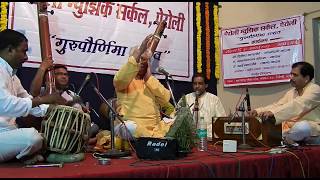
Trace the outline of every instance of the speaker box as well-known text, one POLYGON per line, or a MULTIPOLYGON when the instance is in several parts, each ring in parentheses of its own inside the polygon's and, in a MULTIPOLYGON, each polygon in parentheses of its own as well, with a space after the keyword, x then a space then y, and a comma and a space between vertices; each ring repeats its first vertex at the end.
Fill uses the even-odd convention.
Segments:
POLYGON ((177 159, 178 157, 178 144, 176 139, 169 139, 163 138, 165 139, 146 137, 141 137, 136 139, 135 146, 137 156, 139 159, 160 160, 164 160, 177 159))

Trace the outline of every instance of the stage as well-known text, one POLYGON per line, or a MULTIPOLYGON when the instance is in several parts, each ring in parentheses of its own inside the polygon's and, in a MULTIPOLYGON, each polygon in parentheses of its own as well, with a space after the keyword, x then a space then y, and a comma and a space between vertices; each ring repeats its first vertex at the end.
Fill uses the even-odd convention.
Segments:
POLYGON ((198 152, 196 149, 186 157, 176 160, 166 160, 156 161, 138 160, 134 153, 132 157, 121 159, 111 159, 111 165, 99 165, 98 161, 93 157, 91 153, 87 153, 84 161, 73 163, 65 163, 62 168, 56 167, 49 167, 27 168, 21 164, 16 162, 4 163, 0 164, 0 177, 5 178, 87 178, 91 177, 96 178, 108 178, 110 177, 117 178, 189 178, 220 177, 227 178, 227 177, 256 178, 279 177, 284 178, 309 177, 320 177, 320 146, 306 146, 289 149, 282 153, 270 153, 267 148, 258 148, 248 151, 241 150, 236 153, 223 153, 221 146, 214 146, 211 144, 208 152, 198 152))

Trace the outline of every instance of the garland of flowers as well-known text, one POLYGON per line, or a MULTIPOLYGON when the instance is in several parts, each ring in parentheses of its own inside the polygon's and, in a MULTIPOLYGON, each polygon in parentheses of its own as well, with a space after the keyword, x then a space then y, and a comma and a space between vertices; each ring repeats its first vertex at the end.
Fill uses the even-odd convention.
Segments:
POLYGON ((7 20, 8 22, 7 16, 7 12, 8 4, 10 3, 6 2, 1 2, 1 6, 0 7, 1 7, 1 11, 0 24, 0 31, 5 30, 7 27, 7 20))
POLYGON ((209 81, 210 79, 211 74, 210 57, 210 33, 209 16, 209 3, 207 2, 205 2, 205 25, 206 37, 205 35, 206 43, 205 42, 206 46, 205 48, 206 54, 206 76, 209 81))
POLYGON ((201 42, 201 17, 200 6, 200 2, 196 2, 196 19, 197 35, 197 71, 198 73, 202 73, 202 59, 201 42))
POLYGON ((215 75, 216 79, 219 79, 220 77, 220 54, 219 37, 219 31, 218 14, 218 5, 214 5, 213 10, 214 26, 214 38, 215 54, 215 75))

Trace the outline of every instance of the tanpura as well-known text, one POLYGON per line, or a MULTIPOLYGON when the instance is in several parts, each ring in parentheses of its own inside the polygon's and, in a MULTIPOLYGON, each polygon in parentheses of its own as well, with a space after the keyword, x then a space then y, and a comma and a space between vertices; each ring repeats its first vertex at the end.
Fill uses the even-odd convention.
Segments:
POLYGON ((160 41, 161 37, 162 35, 163 37, 163 33, 166 27, 166 23, 167 24, 165 21, 160 21, 158 24, 158 25, 148 45, 148 49, 150 49, 152 53, 154 53, 160 41))
MULTIPOLYGON (((158 25, 154 33, 151 37, 147 44, 147 49, 144 51, 148 51, 150 50, 152 54, 153 55, 160 41, 161 37, 162 36, 163 36, 164 29, 166 28, 166 24, 168 24, 164 21, 159 21, 161 22, 157 23, 158 25)), ((145 56, 141 56, 140 58, 140 62, 146 64, 150 59, 150 57, 145 56)), ((145 74, 147 71, 147 66, 144 66, 145 68, 141 74, 145 74)))
MULTIPOLYGON (((47 2, 37 2, 38 26, 39 25, 40 44, 41 54, 42 61, 48 60, 52 60, 52 52, 50 38, 49 28, 48 19, 47 2)), ((46 89, 45 90, 45 94, 51 94, 57 91, 56 89, 55 82, 54 72, 53 68, 49 68, 45 78, 45 85, 46 89)))

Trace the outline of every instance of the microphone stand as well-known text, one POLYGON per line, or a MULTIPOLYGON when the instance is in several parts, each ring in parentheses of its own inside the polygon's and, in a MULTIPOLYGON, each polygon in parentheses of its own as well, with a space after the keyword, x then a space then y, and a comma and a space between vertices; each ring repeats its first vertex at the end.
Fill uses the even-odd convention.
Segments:
POLYGON ((245 107, 244 102, 248 100, 245 98, 244 98, 241 103, 238 109, 238 111, 241 111, 242 113, 242 127, 241 125, 242 129, 242 144, 241 144, 237 147, 240 149, 252 149, 253 147, 248 144, 246 144, 245 131, 246 128, 245 123, 245 107))
MULTIPOLYGON (((102 156, 104 158, 112 158, 129 156, 131 152, 127 151, 120 151, 116 149, 115 148, 115 141, 114 136, 115 138, 114 127, 114 121, 116 117, 124 124, 124 122, 121 116, 116 112, 112 106, 104 97, 96 87, 96 86, 91 83, 90 83, 96 93, 104 103, 106 103, 110 109, 112 113, 110 121, 111 141, 111 149, 105 153, 100 153, 99 157, 100 156, 102 156)), ((128 133, 130 133, 129 130, 128 133)))
POLYGON ((174 105, 177 110, 178 108, 178 107, 175 99, 173 93, 168 79, 168 75, 167 74, 165 80, 171 95, 171 97, 173 100, 174 105))
POLYGON ((199 104, 197 94, 196 97, 194 105, 194 115, 195 127, 198 128, 199 113, 199 104))

